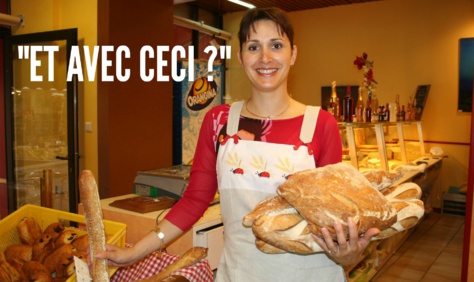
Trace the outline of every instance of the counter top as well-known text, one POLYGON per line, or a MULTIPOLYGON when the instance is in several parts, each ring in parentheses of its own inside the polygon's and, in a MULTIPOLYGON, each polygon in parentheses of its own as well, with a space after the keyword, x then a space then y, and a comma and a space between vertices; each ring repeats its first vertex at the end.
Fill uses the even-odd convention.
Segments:
MULTIPOLYGON (((120 196, 102 199, 101 204, 104 219, 124 223, 127 225, 126 238, 126 243, 135 243, 148 233, 155 226, 157 218, 161 221, 166 215, 170 209, 161 210, 147 213, 140 213, 119 208, 108 205, 114 201, 137 196, 141 196, 134 194, 128 194, 120 196)), ((168 252, 181 255, 193 246, 193 235, 199 230, 222 223, 220 208, 220 204, 215 204, 210 206, 201 218, 196 222, 192 228, 167 245, 168 252)), ((83 214, 82 204, 79 204, 78 213, 83 214)))

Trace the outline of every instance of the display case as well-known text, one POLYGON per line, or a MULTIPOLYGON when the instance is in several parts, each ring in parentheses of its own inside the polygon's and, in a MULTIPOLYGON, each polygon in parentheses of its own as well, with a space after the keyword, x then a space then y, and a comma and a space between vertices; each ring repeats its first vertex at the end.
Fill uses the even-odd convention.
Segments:
MULTIPOLYGON (((402 168, 404 173, 403 177, 399 180, 394 185, 406 182, 416 182, 423 191, 422 199, 425 205, 425 214, 430 211, 430 190, 440 172, 443 156, 433 156, 425 152, 421 121, 412 121, 410 122, 387 122, 365 123, 338 123, 343 143, 343 161, 350 163, 362 172, 374 169, 382 169, 387 171, 402 168)), ((359 262, 354 265, 345 267, 347 277, 350 282, 361 282, 370 281, 409 236, 416 227, 413 227, 386 239, 373 241, 368 246, 359 262)))
POLYGON ((339 123, 343 145, 343 160, 350 163, 355 167, 361 171, 365 171, 380 168, 386 170, 392 170, 401 165, 409 164, 425 155, 425 153, 421 121, 416 121, 412 122, 388 122, 366 123, 339 123))

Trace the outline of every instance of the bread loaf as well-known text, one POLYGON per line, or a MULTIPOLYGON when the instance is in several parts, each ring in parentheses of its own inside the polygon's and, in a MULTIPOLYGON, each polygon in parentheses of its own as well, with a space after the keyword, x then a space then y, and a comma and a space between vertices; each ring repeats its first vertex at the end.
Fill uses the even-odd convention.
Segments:
POLYGON ((422 195, 422 191, 420 187, 415 183, 411 182, 407 182, 396 186, 394 186, 386 189, 382 191, 382 193, 389 201, 393 199, 403 200, 414 199, 420 199, 422 195))
POLYGON ((108 268, 108 264, 107 260, 97 259, 95 258, 95 254, 99 251, 105 250, 106 246, 104 226, 98 189, 94 176, 90 170, 83 170, 80 175, 79 184, 81 200, 83 207, 89 239, 91 264, 91 275, 94 282, 98 282, 109 281, 108 268))
POLYGON ((296 209, 309 224, 311 233, 321 236, 321 228, 326 227, 335 240, 336 234, 333 228, 335 220, 341 222, 346 236, 348 238, 347 220, 351 216, 358 227, 359 234, 363 234, 370 228, 386 229, 397 221, 397 212, 387 199, 376 189, 370 183, 360 172, 351 165, 342 162, 324 167, 294 173, 290 178, 278 187, 277 193, 296 209))
POLYGON ((257 248, 258 249, 263 252, 269 254, 276 254, 287 253, 287 251, 276 247, 256 237, 255 244, 257 248))
POLYGON ((265 245, 260 242, 260 250, 269 253, 279 252, 282 250, 289 252, 303 254, 309 254, 323 251, 313 238, 309 229, 308 222, 305 220, 298 214, 279 214, 277 215, 262 215, 255 220, 253 224, 253 231, 256 237, 276 248, 275 250, 265 245))
POLYGON ((277 196, 271 197, 258 203, 256 207, 254 208, 252 212, 248 213, 243 219, 243 225, 247 227, 252 227, 253 222, 259 217, 263 215, 289 214, 294 214, 298 212, 284 199, 278 195, 277 196))
POLYGON ((377 239, 384 239, 392 236, 398 233, 409 229, 413 227, 420 221, 424 214, 424 205, 422 201, 418 199, 410 199, 408 200, 393 200, 392 202, 393 206, 397 209, 397 222, 388 228, 381 231, 378 235, 373 238, 377 239))
POLYGON ((424 203, 420 200, 422 193, 421 188, 416 183, 408 182, 397 186, 391 187, 383 191, 382 191, 386 198, 387 198, 397 211, 397 221, 390 227, 381 231, 378 235, 373 238, 377 239, 382 239, 390 237, 398 233, 413 227, 421 220, 424 215, 424 203))
POLYGON ((380 191, 392 185, 403 176, 403 172, 399 170, 395 171, 387 171, 380 169, 375 169, 363 173, 363 174, 373 187, 380 191))
POLYGON ((193 247, 186 252, 182 256, 156 275, 148 279, 140 280, 142 282, 159 282, 168 277, 174 272, 181 269, 189 266, 199 261, 207 256, 207 248, 199 247, 193 247))

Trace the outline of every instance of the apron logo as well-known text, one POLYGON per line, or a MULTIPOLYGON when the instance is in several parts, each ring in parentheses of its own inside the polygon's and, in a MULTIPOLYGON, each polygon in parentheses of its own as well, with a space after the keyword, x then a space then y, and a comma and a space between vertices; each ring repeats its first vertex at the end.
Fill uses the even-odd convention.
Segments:
POLYGON ((288 157, 284 158, 286 159, 278 158, 279 164, 276 165, 276 167, 284 172, 286 172, 281 176, 286 179, 286 180, 290 178, 294 171, 294 164, 291 163, 288 157))
POLYGON ((262 171, 264 172, 257 172, 257 175, 262 178, 270 178, 270 173, 266 171, 262 171))
POLYGON ((230 170, 234 174, 244 175, 244 170, 240 167, 241 163, 242 160, 238 157, 237 153, 234 153, 232 156, 229 152, 227 158, 226 163, 229 164, 231 166, 238 167, 230 170))
POLYGON ((193 84, 191 88, 187 95, 186 100, 187 107, 191 110, 195 111, 199 111, 205 108, 212 103, 213 99, 217 96, 217 85, 215 81, 210 81, 205 77, 198 78, 193 84))
POLYGON ((257 169, 256 175, 257 174, 259 177, 264 178, 270 178, 270 173, 267 171, 266 170, 267 163, 263 160, 262 156, 257 157, 253 156, 253 162, 250 164, 257 169), (258 171, 259 170, 261 170, 261 172, 258 171))
POLYGON ((237 168, 235 169, 231 169, 231 172, 235 173, 233 174, 238 174, 242 175, 244 174, 244 170, 241 168, 237 168))

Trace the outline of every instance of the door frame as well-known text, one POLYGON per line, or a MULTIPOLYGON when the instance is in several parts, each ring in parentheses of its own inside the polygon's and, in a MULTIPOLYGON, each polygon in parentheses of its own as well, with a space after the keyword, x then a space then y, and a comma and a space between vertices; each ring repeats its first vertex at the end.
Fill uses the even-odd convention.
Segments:
MULTIPOLYGON (((27 34, 5 36, 4 41, 4 68, 5 82, 4 86, 5 100, 6 157, 7 163, 7 178, 8 182, 15 183, 15 176, 14 137, 13 99, 11 93, 13 86, 13 45, 32 44, 36 42, 40 42, 66 40, 67 54, 67 65, 69 65, 69 60, 72 46, 77 44, 77 28, 67 29, 27 34)), ((66 83, 67 95, 67 124, 68 130, 67 134, 68 144, 68 178, 69 208, 70 212, 77 213, 77 207, 79 199, 78 192, 79 163, 78 124, 78 94, 77 76, 74 75, 73 80, 66 83)), ((13 189, 8 189, 8 212, 10 213, 17 209, 16 198, 13 189)))

